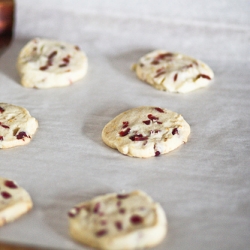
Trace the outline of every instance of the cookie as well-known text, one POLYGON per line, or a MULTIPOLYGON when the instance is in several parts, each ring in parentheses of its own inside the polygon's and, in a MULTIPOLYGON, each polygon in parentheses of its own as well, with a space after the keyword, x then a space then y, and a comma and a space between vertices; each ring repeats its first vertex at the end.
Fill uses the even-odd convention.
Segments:
POLYGON ((112 148, 116 149, 123 154, 130 156, 145 158, 167 153, 175 149, 187 141, 190 131, 190 125, 185 121, 181 115, 166 109, 157 107, 138 107, 126 111, 122 113, 109 122, 104 128, 102 132, 102 138, 105 143, 112 148))
POLYGON ((84 77, 87 71, 88 64, 86 55, 81 51, 79 47, 64 42, 45 39, 35 38, 29 42, 21 51, 18 57, 17 67, 21 78, 21 83, 24 87, 31 88, 39 88, 39 89, 68 86, 74 82, 79 80, 84 77))
POLYGON ((174 53, 162 50, 156 50, 140 58, 138 63, 133 66, 133 70, 134 69, 139 79, 146 82, 154 87, 159 90, 162 90, 172 92, 186 93, 194 90, 200 88, 207 86, 214 76, 214 74, 210 67, 201 61, 182 54, 174 53))
POLYGON ((29 211, 32 208, 33 204, 29 194, 23 188, 18 186, 17 183, 11 180, 0 177, 0 226, 2 226, 7 223, 13 221, 29 211))
POLYGON ((24 108, 9 104, 5 103, 0 103, 0 148, 9 148, 29 143, 36 131, 38 127, 38 123, 36 119, 30 115, 30 113, 24 108))
POLYGON ((139 190, 137 190, 127 194, 117 194, 113 193, 97 197, 92 200, 78 204, 68 212, 69 220, 69 226, 70 234, 75 240, 92 247, 100 249, 119 250, 125 250, 142 248, 155 246, 163 240, 167 231, 167 222, 165 214, 160 204, 156 203, 146 194, 139 190))

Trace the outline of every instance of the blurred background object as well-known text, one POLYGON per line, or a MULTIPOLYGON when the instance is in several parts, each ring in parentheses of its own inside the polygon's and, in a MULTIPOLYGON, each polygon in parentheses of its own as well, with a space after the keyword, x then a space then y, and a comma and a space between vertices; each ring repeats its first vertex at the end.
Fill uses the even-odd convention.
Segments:
POLYGON ((14 11, 15 5, 14 0, 0 0, 0 48, 2 51, 2 48, 8 45, 11 41, 13 32, 14 16, 14 11))

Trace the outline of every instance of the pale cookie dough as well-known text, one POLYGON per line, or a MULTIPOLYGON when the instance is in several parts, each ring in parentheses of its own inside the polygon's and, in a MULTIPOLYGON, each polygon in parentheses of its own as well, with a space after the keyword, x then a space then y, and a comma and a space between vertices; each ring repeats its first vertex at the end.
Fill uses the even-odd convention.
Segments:
POLYGON ((29 194, 23 188, 18 186, 14 181, 0 177, 0 226, 2 226, 7 223, 13 221, 29 211, 32 208, 33 204, 29 194))
POLYGON ((160 204, 154 202, 148 195, 141 191, 137 190, 127 194, 116 194, 114 193, 96 197, 92 200, 78 204, 68 212, 70 234, 75 240, 92 247, 105 250, 119 250, 140 249, 157 245, 164 239, 167 231, 167 222, 165 214, 160 204))
POLYGON ((84 77, 87 71, 88 63, 86 55, 81 51, 79 47, 64 42, 45 39, 35 38, 28 43, 21 51, 18 57, 17 66, 21 79, 21 83, 24 87, 31 88, 39 88, 39 89, 68 86, 74 82, 79 80, 84 77))
POLYGON ((109 122, 104 128, 102 132, 102 138, 105 143, 112 148, 116 149, 123 154, 135 157, 148 158, 146 157, 156 156, 167 153, 175 149, 187 141, 190 131, 190 125, 185 121, 181 115, 166 109, 157 107, 140 107, 128 110, 122 113, 109 122))
POLYGON ((162 50, 156 50, 140 58, 138 63, 133 66, 138 78, 148 83, 157 89, 172 92, 186 93, 194 90, 200 88, 207 86, 214 76, 213 72, 208 65, 198 60, 185 55, 170 52, 162 50))
POLYGON ((36 119, 30 115, 30 113, 24 108, 9 104, 5 103, 0 103, 0 149, 7 148, 16 147, 14 146, 24 145, 30 142, 31 139, 35 133, 38 127, 38 123, 36 119))

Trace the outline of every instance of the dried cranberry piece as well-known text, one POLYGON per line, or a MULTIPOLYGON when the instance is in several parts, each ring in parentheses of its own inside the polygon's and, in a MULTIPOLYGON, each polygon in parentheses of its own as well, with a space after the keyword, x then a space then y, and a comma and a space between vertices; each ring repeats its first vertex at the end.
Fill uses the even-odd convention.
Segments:
POLYGON ((44 65, 46 66, 41 66, 39 69, 43 71, 48 69, 48 65, 44 65))
POLYGON ((146 136, 144 136, 141 134, 137 135, 134 135, 130 137, 130 140, 135 141, 144 141, 148 139, 148 137, 146 136))
POLYGON ((99 202, 95 204, 93 211, 94 213, 98 213, 100 209, 101 204, 99 203, 101 202, 99 202))
POLYGON ((160 151, 156 151, 155 154, 156 157, 160 155, 160 151))
POLYGON ((115 225, 118 231, 121 231, 123 229, 122 222, 118 221, 117 222, 116 220, 115 225))
POLYGON ((124 131, 120 131, 119 134, 122 138, 123 137, 129 134, 130 130, 130 128, 128 128, 124 131))
POLYGON ((157 124, 162 124, 162 122, 157 121, 157 124))
POLYGON ((70 61, 70 55, 67 55, 67 57, 65 57, 61 60, 64 60, 62 61, 68 64, 70 61))
POLYGON ((3 125, 1 124, 2 127, 7 129, 8 128, 10 127, 6 125, 3 125))
POLYGON ((117 199, 125 199, 129 197, 129 194, 118 194, 117 197, 117 199))
POLYGON ((166 58, 167 57, 171 57, 175 54, 171 53, 167 52, 167 53, 160 54, 154 59, 157 60, 161 60, 166 58))
POLYGON ((154 120, 158 120, 160 118, 153 116, 151 113, 150 115, 149 113, 148 118, 153 121, 154 120))
POLYGON ((48 58, 50 61, 53 57, 57 55, 57 51, 53 51, 48 57, 48 58))
POLYGON ((211 79, 208 75, 202 74, 200 74, 196 77, 198 78, 202 77, 203 78, 207 78, 205 79, 211 80, 211 79))
POLYGON ((153 65, 158 65, 160 62, 158 60, 154 60, 150 63, 153 65))
POLYGON ((174 76, 174 81, 176 81, 178 77, 178 73, 177 72, 174 76))
POLYGON ((166 73, 166 71, 162 71, 158 73, 154 76, 156 78, 166 73))
POLYGON ((3 113, 5 111, 1 106, 0 109, 0 113, 3 113))
POLYGON ((137 225, 142 223, 143 222, 143 218, 141 216, 137 215, 133 215, 132 217, 131 215, 130 221, 131 223, 137 225))
POLYGON ((27 136, 26 132, 20 131, 22 132, 19 132, 16 136, 17 139, 19 140, 24 138, 25 137, 29 137, 29 138, 31 137, 27 136))
POLYGON ((3 136, 0 136, 0 141, 3 141, 3 136))
POLYGON ((164 110, 158 107, 155 107, 155 111, 156 110, 161 113, 164 113, 164 110))
POLYGON ((80 211, 80 208, 76 207, 74 208, 73 208, 68 212, 68 216, 72 218, 76 216, 80 211))
POLYGON ((147 120, 143 121, 144 124, 149 125, 150 124, 150 120, 147 120))
POLYGON ((173 135, 178 134, 179 134, 178 131, 177 127, 176 129, 175 127, 172 132, 173 135))
POLYGON ((123 124, 122 128, 124 128, 128 127, 129 123, 128 121, 124 121, 123 124))
POLYGON ((107 234, 109 232, 105 229, 103 229, 98 231, 94 234, 98 237, 101 237, 107 234))
POLYGON ((60 64, 59 67, 65 67, 69 64, 63 63, 65 64, 60 64))
POLYGON ((18 188, 18 187, 14 182, 10 180, 6 180, 4 183, 5 186, 9 188, 14 189, 18 188))
POLYGON ((119 208, 119 213, 122 214, 123 214, 127 211, 123 208, 121 208, 120 210, 119 208))
POLYGON ((79 51, 80 49, 80 47, 79 46, 75 46, 74 48, 79 51))
POLYGON ((1 192, 2 197, 6 199, 7 199, 11 198, 11 194, 5 191, 1 192))

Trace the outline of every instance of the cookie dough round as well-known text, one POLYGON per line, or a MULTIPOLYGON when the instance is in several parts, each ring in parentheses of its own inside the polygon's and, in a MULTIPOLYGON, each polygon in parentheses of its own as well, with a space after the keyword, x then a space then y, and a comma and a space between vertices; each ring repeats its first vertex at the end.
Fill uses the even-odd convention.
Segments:
POLYGON ((141 249, 147 247, 152 247, 160 243, 165 237, 167 230, 167 222, 165 214, 160 204, 156 203, 146 194, 139 190, 137 190, 127 194, 116 194, 114 193, 96 197, 94 199, 77 205, 69 211, 69 223, 70 235, 76 240, 86 245, 100 249, 118 250, 141 249))
POLYGON ((36 131, 38 127, 38 123, 36 119, 30 115, 30 113, 24 108, 10 104, 4 103, 0 103, 0 149, 9 148, 29 143, 36 131))
POLYGON ((18 57, 17 66, 21 79, 21 83, 24 87, 31 88, 39 88, 39 89, 68 86, 74 82, 79 80, 84 77, 87 71, 88 64, 86 55, 82 52, 78 46, 72 45, 64 42, 38 38, 29 41, 21 51, 18 57))
POLYGON ((134 65, 133 69, 134 69, 139 79, 148 83, 157 89, 172 92, 186 93, 194 90, 200 88, 207 86, 214 76, 214 74, 210 67, 201 61, 182 54, 169 52, 164 50, 156 50, 140 58, 138 63, 134 65))
POLYGON ((185 121, 181 115, 166 109, 157 107, 147 107, 143 107, 133 108, 122 113, 109 122, 104 128, 102 132, 102 138, 105 143, 112 148, 116 149, 123 154, 130 156, 137 157, 146 158, 154 156, 159 156, 160 154, 164 154, 175 149, 187 141, 190 131, 190 125, 185 121))
POLYGON ((19 187, 15 181, 0 177, 0 226, 3 226, 5 224, 13 221, 29 211, 32 208, 33 204, 29 194, 21 187, 19 187))

